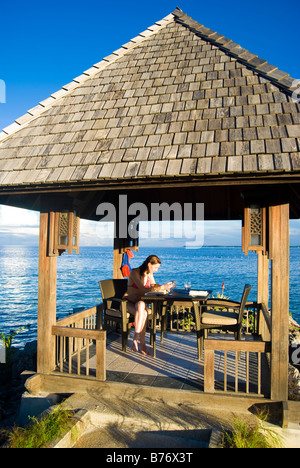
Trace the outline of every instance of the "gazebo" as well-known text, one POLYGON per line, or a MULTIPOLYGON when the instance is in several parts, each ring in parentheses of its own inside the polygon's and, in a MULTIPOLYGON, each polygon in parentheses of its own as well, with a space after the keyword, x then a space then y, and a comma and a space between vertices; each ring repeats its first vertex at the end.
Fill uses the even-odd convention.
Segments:
MULTIPOLYGON (((74 346, 75 339, 97 340, 97 382, 105 380, 105 332, 96 327, 96 308, 80 314, 80 327, 78 316, 56 321, 56 274, 57 256, 62 251, 78 251, 79 218, 98 221, 97 207, 102 203, 111 203, 119 216, 121 196, 126 196, 127 205, 142 201, 150 212, 151 203, 204 204, 205 220, 243 220, 243 251, 254 250, 258 256, 258 290, 257 305, 260 341, 255 345, 240 344, 240 350, 267 352, 270 358, 270 398, 274 401, 287 401, 288 395, 289 256, 289 218, 300 218, 300 122, 299 103, 292 97, 296 83, 289 75, 223 36, 198 23, 177 8, 172 13, 150 27, 19 118, 0 133, 0 204, 40 211, 38 318, 38 388, 44 388, 42 382, 53 389, 74 389, 74 381, 53 373, 60 354, 60 370, 63 370, 64 348, 74 346), (269 260, 271 265, 271 290, 269 311, 269 260)), ((129 235, 121 235, 117 215, 114 245, 114 278, 121 277, 120 267, 123 250, 138 242, 129 235)), ((207 391, 214 392, 210 370, 213 363, 213 344, 205 342, 207 391)), ((75 381, 77 386, 83 379, 85 386, 96 382, 82 376, 75 381)))

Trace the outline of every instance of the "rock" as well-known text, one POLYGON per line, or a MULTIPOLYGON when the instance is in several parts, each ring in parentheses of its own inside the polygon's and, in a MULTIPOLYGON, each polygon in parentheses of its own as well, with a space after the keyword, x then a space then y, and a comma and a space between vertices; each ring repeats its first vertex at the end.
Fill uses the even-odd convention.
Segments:
POLYGON ((289 400, 300 401, 300 374, 299 370, 294 367, 293 365, 289 364, 289 379, 288 383, 289 393, 289 400))
POLYGON ((0 428, 13 425, 18 414, 22 395, 25 390, 24 383, 26 379, 20 374, 25 370, 36 371, 37 351, 37 341, 27 343, 24 349, 10 348, 9 361, 4 365, 1 364, 0 375, 0 428))

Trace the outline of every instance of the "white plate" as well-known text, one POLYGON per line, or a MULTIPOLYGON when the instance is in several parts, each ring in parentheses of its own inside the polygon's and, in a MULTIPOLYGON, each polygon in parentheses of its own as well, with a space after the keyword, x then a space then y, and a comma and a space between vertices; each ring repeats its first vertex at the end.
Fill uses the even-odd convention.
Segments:
POLYGON ((206 296, 208 293, 208 291, 200 290, 191 290, 189 294, 192 296, 206 296))

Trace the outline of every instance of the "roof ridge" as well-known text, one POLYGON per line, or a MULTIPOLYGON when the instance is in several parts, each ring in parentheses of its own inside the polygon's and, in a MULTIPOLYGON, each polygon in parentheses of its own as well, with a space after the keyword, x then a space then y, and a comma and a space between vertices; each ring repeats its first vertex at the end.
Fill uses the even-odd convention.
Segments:
POLYGON ((208 28, 194 20, 185 13, 178 7, 171 13, 175 16, 175 21, 187 27, 197 35, 207 41, 212 43, 225 52, 235 58, 261 75, 281 87, 285 91, 292 93, 299 85, 299 81, 293 78, 287 73, 270 64, 265 60, 260 58, 226 37, 208 28))
POLYGON ((95 64, 90 68, 86 70, 80 75, 74 78, 70 83, 63 85, 61 89, 53 93, 49 97, 42 101, 36 106, 30 109, 23 115, 18 118, 11 124, 0 131, 0 143, 4 141, 11 135, 24 128, 31 122, 48 110, 55 103, 66 96, 76 88, 96 74, 103 70, 112 63, 125 55, 144 41, 161 30, 174 19, 174 13, 170 13, 170 14, 150 26, 128 42, 124 44, 118 49, 114 51, 109 55, 105 57, 99 62, 95 64))

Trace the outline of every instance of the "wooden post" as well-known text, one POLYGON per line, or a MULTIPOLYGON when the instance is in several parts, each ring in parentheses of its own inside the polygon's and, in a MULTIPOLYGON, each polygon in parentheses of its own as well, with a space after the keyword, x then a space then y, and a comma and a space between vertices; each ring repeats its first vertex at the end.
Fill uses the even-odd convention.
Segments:
POLYGON ((280 204, 270 207, 270 258, 272 259, 271 282, 271 309, 272 313, 271 320, 272 325, 271 364, 271 399, 278 401, 286 401, 288 398, 288 347, 289 339, 288 335, 289 321, 289 204, 280 204))
POLYGON ((114 244, 113 263, 113 278, 116 279, 123 279, 121 268, 123 254, 120 251, 123 245, 122 240, 115 236, 114 240, 114 244))
POLYGON ((48 374, 54 370, 55 366, 55 338, 52 334, 52 328, 56 323, 56 292, 57 270, 57 257, 48 257, 48 250, 49 222, 49 213, 40 213, 40 220, 39 249, 39 266, 38 289, 38 334, 37 357, 37 373, 48 374))
POLYGON ((215 386, 214 367, 214 349, 205 349, 204 358, 204 392, 207 393, 214 393, 215 391, 214 384, 215 386))
MULTIPOLYGON (((269 260, 266 254, 265 256, 262 251, 257 251, 257 303, 259 304, 264 303, 268 309, 269 297, 269 260)), ((261 316, 263 311, 260 311, 259 321, 258 322, 259 328, 258 332, 264 339, 266 330, 263 329, 265 322, 261 316)))
POLYGON ((258 277, 257 280, 257 302, 260 303, 264 302, 268 308, 269 296, 269 260, 266 254, 265 256, 262 251, 258 251, 257 254, 258 259, 257 270, 258 277))

